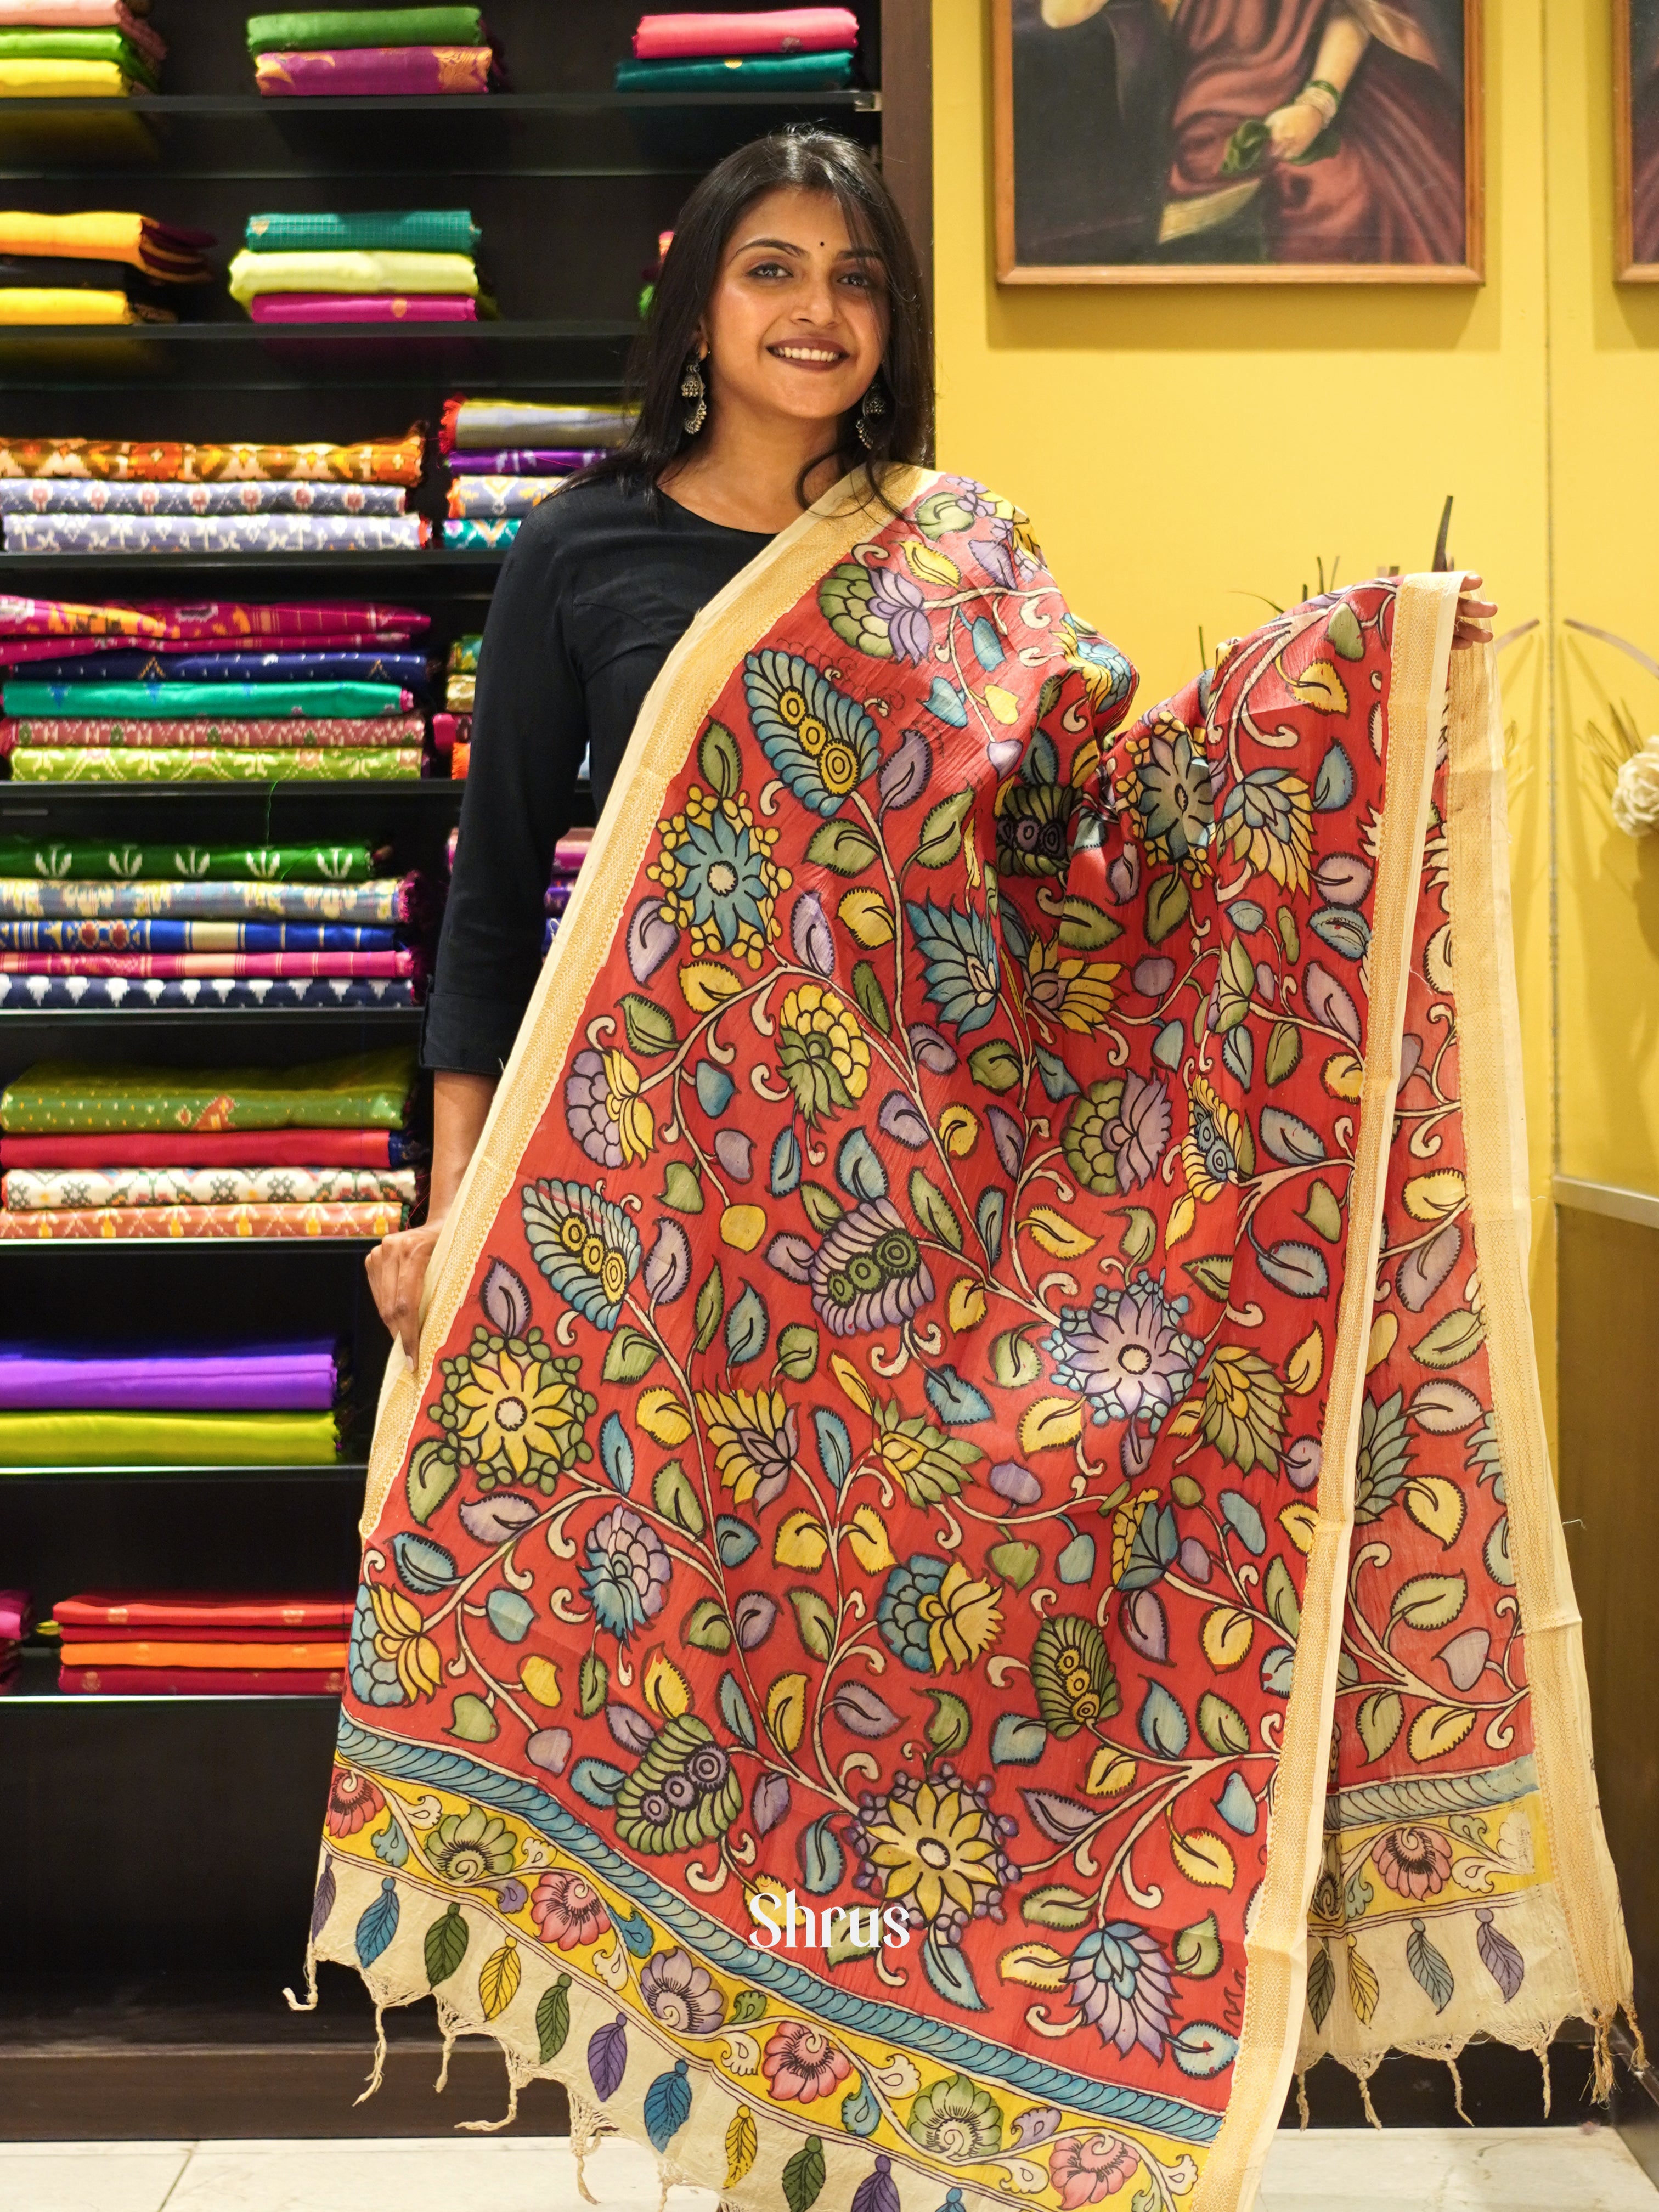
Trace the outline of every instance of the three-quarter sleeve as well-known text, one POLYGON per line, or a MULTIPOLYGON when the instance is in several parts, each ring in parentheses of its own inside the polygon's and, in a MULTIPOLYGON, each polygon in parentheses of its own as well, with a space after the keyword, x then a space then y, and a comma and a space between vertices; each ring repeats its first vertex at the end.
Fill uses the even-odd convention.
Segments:
POLYGON ((505 562, 487 618, 474 710, 471 753, 454 866, 423 1028, 422 1062, 430 1069, 498 1076, 507 1060, 538 977, 542 958, 545 892, 555 842, 570 820, 574 788, 588 734, 583 690, 569 659, 563 630, 559 543, 550 502, 527 520, 505 562))

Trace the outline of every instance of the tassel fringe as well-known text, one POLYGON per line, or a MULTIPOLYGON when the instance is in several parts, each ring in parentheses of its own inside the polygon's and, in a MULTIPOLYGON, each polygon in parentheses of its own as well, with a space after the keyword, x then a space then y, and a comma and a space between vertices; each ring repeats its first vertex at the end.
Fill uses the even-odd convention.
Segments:
POLYGON ((1310 2115, 1307 2088, 1307 2074, 1305 2069, 1298 2069, 1296 2075, 1297 2104, 1300 2130, 1306 2132, 1310 2126, 1310 2115))
POLYGON ((316 1952, 313 1942, 308 1942, 305 1956, 304 1969, 307 1993, 304 2000, 298 1999, 291 1989, 285 1987, 282 1992, 291 2012, 301 2013, 315 2011, 319 2002, 316 1952))
POLYGON ((354 2103, 360 2106, 374 2096, 382 2085, 387 2049, 384 2022, 385 2004, 377 2002, 375 2008, 376 2048, 373 2068, 365 2088, 354 2103))
POLYGON ((1464 2107, 1461 2074, 1455 2057, 1448 2057, 1445 2062, 1451 2075, 1454 2086, 1455 2108, 1459 2118, 1465 2125, 1473 2125, 1464 2107))
POLYGON ((1381 2123, 1376 2112, 1370 2097, 1368 2074, 1360 2074, 1358 2079, 1364 2108, 1368 2124, 1374 2129, 1381 2130, 1381 2123))

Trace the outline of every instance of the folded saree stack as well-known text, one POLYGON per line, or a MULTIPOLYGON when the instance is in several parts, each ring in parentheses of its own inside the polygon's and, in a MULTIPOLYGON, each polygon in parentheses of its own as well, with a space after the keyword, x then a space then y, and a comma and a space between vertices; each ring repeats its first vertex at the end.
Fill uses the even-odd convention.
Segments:
POLYGON ((474 255, 480 234, 466 210, 417 210, 350 214, 256 214, 247 218, 244 248, 229 264, 230 292, 255 321, 271 324, 471 322, 494 313, 493 301, 482 296, 474 255))
POLYGON ((613 83, 619 93, 675 94, 731 91, 806 92, 847 88, 852 83, 858 36, 857 18, 848 8, 820 7, 746 12, 692 12, 642 16, 633 40, 633 56, 617 64, 613 83))
POLYGON ((0 1589, 0 1694, 3 1694, 15 1680, 21 1644, 33 1623, 33 1609, 28 1592, 20 1589, 0 1589))
POLYGON ((292 1067, 176 1068, 46 1061, 24 1070, 0 1094, 0 1239, 382 1237, 403 1225, 420 1193, 407 1123, 416 1070, 412 1051, 392 1048, 292 1067))
MULTIPOLYGON (((420 776, 428 667, 418 641, 430 617, 407 609, 356 604, 277 605, 76 604, 0 598, 0 752, 15 781, 393 780, 420 776)), ((264 516, 263 522, 299 521, 301 517, 264 516)))
POLYGON ((543 949, 544 954, 550 947, 569 902, 578 876, 590 850, 593 832, 590 826, 578 826, 567 830, 556 843, 544 903, 545 921, 543 949))
POLYGON ((561 486, 565 477, 626 440, 633 427, 633 412, 619 408, 474 399, 458 395, 445 403, 440 428, 440 447, 451 471, 443 542, 460 550, 494 550, 510 544, 525 514, 561 486))
MULTIPOLYGON (((215 243, 213 234, 165 224, 135 212, 96 210, 52 216, 22 209, 0 210, 0 326, 106 325, 173 322, 179 288, 205 285, 213 276, 200 250, 215 243)), ((0 54, 0 84, 3 83, 3 58, 0 54)))
POLYGON ((433 715, 433 743, 435 754, 449 760, 452 780, 465 780, 470 756, 471 726, 482 634, 467 634, 453 641, 447 661, 444 710, 433 715))
POLYGON ((59 1687, 67 1693, 92 1695, 309 1696, 338 1694, 346 1656, 352 1604, 330 1595, 99 1591, 85 1593, 58 1601, 52 1620, 61 1638, 59 1687))
POLYGON ((165 42, 146 21, 150 0, 0 0, 0 98, 120 98, 161 90, 159 70, 167 53, 165 42))
MULTIPOLYGON (((0 438, 0 507, 6 550, 40 554, 97 552, 289 553, 414 551, 427 542, 430 528, 423 517, 407 512, 407 492, 421 480, 425 441, 417 428, 400 438, 341 445, 318 443, 289 446, 0 438)), ((20 657, 5 650, 13 636, 27 634, 5 611, 17 602, 0 601, 0 661, 20 657)), ((89 628, 71 651, 90 651, 123 641, 89 628)))
POLYGON ((255 65, 258 90, 264 96, 416 96, 485 94, 500 76, 499 61, 477 8, 465 6, 304 11, 254 15, 247 22, 247 44, 255 65))
MULTIPOLYGON (((58 1345, 0 1344, 0 1470, 46 1468, 101 1468, 169 1466, 326 1465, 338 1457, 341 1422, 349 1379, 331 1340, 184 1352, 170 1350, 94 1353, 58 1345)), ((99 1178, 75 1170, 70 1176, 89 1185, 99 1178)))

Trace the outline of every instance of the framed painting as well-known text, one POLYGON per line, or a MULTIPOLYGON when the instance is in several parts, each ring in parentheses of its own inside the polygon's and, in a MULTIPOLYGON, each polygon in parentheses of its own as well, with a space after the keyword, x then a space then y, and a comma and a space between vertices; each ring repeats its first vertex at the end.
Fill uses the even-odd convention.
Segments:
MULTIPOLYGON (((1007 283, 1381 283, 1477 284, 1483 276, 1481 0, 993 0, 998 278, 1007 283)), ((1659 0, 1623 0, 1633 13, 1659 17, 1659 0)))
POLYGON ((1659 282, 1659 0, 1614 0, 1614 130, 1616 160, 1616 243, 1619 282, 1659 282))

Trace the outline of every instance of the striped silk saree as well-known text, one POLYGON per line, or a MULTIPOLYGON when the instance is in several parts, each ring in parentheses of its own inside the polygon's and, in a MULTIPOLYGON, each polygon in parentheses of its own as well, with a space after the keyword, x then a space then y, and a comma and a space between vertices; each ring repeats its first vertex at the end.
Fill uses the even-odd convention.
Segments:
POLYGON ((1595 1802, 1579 1640, 1547 1459, 1526 1299, 1527 1212, 1498 721, 1490 653, 1451 654, 1457 577, 1370 582, 1287 611, 1131 725, 1132 669, 1064 604, 1018 510, 968 481, 908 471, 894 515, 833 494, 779 538, 696 619, 652 690, 433 1264, 418 1367, 393 1354, 371 1462, 362 1572, 310 1955, 358 1966, 380 2007, 434 1995, 444 2031, 495 2037, 514 2084, 546 2075, 568 2085, 579 2148, 610 2127, 650 2143, 666 2172, 769 2212, 957 2212, 972 2201, 1141 2212, 1248 2208, 1294 2070, 1328 2051, 1364 2077, 1390 2047, 1450 2056, 1477 2033, 1540 2050, 1568 2015, 1594 2022, 1602 2055, 1631 1972, 1595 1802))

